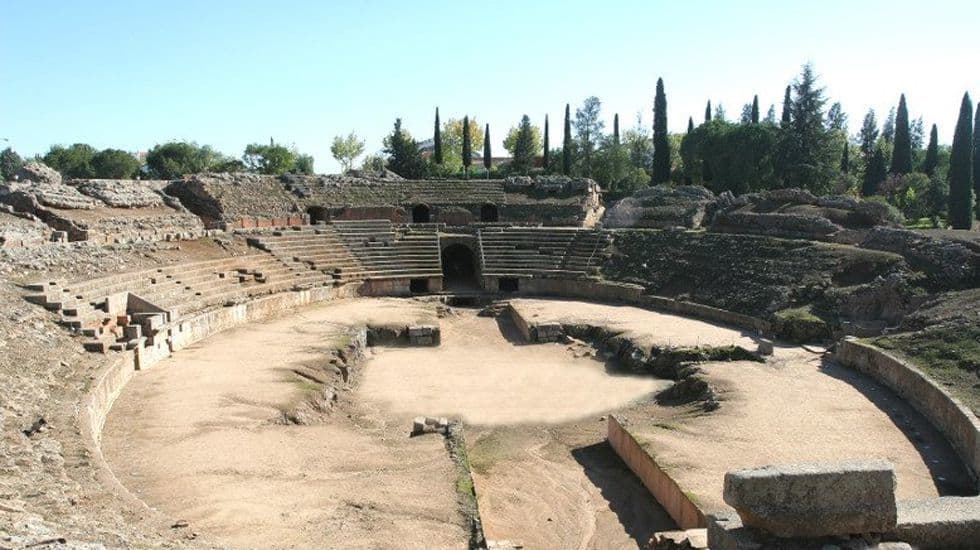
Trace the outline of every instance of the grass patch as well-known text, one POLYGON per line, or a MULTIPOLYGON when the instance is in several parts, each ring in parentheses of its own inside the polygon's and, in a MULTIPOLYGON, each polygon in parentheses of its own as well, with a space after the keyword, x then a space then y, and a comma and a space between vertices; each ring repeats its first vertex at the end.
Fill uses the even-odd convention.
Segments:
POLYGON ((826 322, 815 314, 809 306, 785 309, 775 313, 775 333, 781 338, 794 343, 805 343, 824 340, 830 336, 830 331, 826 322))
POLYGON ((493 430, 479 437, 467 451, 468 459, 471 470, 482 475, 486 475, 491 470, 495 464, 505 460, 514 455, 518 447, 518 443, 514 437, 501 430, 493 430))
POLYGON ((976 414, 980 417, 980 326, 976 323, 960 323, 956 322, 927 328, 920 331, 879 337, 871 340, 872 344, 901 356, 922 370, 933 380, 948 390, 976 414))

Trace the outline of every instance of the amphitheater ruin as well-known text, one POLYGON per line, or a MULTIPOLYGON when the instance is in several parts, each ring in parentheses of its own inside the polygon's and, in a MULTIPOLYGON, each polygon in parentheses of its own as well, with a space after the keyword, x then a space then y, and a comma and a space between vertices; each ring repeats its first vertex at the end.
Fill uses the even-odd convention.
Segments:
POLYGON ((55 171, 33 162, 0 188, 0 356, 4 394, 0 546, 315 548, 980 548, 980 440, 978 363, 967 358, 955 372, 931 368, 922 338, 980 324, 980 235, 968 232, 908 230, 893 224, 880 204, 789 189, 732 197, 693 187, 654 187, 607 206, 595 181, 562 177, 515 177, 504 180, 410 181, 388 175, 323 176, 199 174, 172 181, 63 180, 55 171))

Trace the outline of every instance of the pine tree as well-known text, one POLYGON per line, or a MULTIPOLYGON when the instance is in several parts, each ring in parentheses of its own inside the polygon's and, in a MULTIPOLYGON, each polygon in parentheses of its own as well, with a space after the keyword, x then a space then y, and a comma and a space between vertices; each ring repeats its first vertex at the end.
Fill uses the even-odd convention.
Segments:
POLYGON ((667 110, 667 102, 662 77, 657 82, 654 107, 653 143, 654 149, 651 179, 653 184, 667 183, 670 179, 670 147, 668 131, 667 110))
POLYGON ((712 119, 712 113, 711 102, 712 101, 708 100, 705 110, 704 120, 706 123, 711 121, 712 119))
POLYGON ((790 85, 788 85, 785 90, 782 114, 781 117, 781 122, 784 127, 788 126, 791 121, 792 103, 792 99, 791 92, 792 90, 790 85))
POLYGON ((487 177, 489 178, 489 175, 492 164, 492 155, 490 139, 489 128, 489 124, 486 124, 485 127, 484 145, 483 156, 483 163, 487 173, 487 177))
POLYGON ((850 164, 849 157, 849 144, 845 142, 844 146, 840 165, 840 169, 841 173, 845 174, 849 173, 850 164))
POLYGON ((925 157, 921 168, 924 173, 931 177, 935 175, 936 168, 938 167, 938 132, 937 127, 934 123, 931 129, 929 142, 927 148, 925 157))
POLYGON ((892 107, 885 121, 882 126, 882 131, 881 135, 884 142, 890 145, 894 142, 896 117, 896 111, 894 107, 892 107))
POLYGON ((570 105, 566 104, 563 133, 562 160, 562 173, 565 175, 570 175, 572 166, 572 143, 571 128, 570 105))
POLYGON ((441 126, 440 121, 439 108, 437 107, 436 109, 434 125, 433 149, 433 161, 437 164, 443 164, 443 157, 441 133, 441 126))
POLYGON ((758 99, 758 95, 755 95, 753 99, 751 110, 751 124, 758 124, 760 119, 759 103, 758 99))
POLYGON ((780 156, 777 165, 778 174, 786 185, 802 187, 815 193, 826 192, 828 184, 837 172, 839 161, 832 144, 832 135, 826 128, 824 119, 825 91, 818 84, 818 78, 810 64, 805 64, 800 75, 792 84, 793 95, 790 104, 791 112, 788 123, 784 126, 779 146, 780 156))
POLYGON ((694 128, 693 117, 689 117, 689 122, 687 132, 689 134, 693 132, 694 128))
POLYGON ((618 113, 614 113, 613 132, 613 143, 618 147, 620 143, 619 120, 618 113))
POLYGON ((889 172, 893 174, 907 174, 912 172, 912 157, 910 131, 909 119, 905 96, 901 94, 896 116, 895 127, 894 147, 889 172))
POLYGON ((972 126, 974 122, 973 117, 973 104, 967 92, 963 98, 951 149, 950 158, 949 181, 949 219, 953 229, 964 229, 968 230, 972 228, 974 204, 973 197, 973 143, 972 126))
POLYGON ((545 172, 548 172, 550 164, 549 122, 547 113, 546 113, 544 124, 543 149, 543 164, 545 172))
POLYGON ((463 127, 462 160, 466 176, 468 179, 469 169, 472 163, 472 148, 468 115, 464 116, 463 127))
POLYGON ((865 116, 859 134, 860 144, 860 148, 865 161, 869 161, 874 151, 874 147, 877 141, 879 134, 875 111, 871 108, 865 116))
POLYGON ((767 124, 776 125, 776 112, 775 105, 771 104, 767 112, 767 114, 764 120, 767 124))
POLYGON ((385 151, 388 155, 388 168, 397 174, 408 179, 417 179, 424 176, 424 164, 420 154, 417 142, 401 128, 402 123, 399 117, 395 122, 393 132, 385 139, 386 146, 385 151))

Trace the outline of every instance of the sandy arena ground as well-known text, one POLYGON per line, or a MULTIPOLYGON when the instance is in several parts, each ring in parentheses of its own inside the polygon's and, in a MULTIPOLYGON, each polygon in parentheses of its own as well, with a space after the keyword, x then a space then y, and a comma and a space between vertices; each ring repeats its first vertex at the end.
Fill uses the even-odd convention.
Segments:
MULTIPOLYGON (((710 415, 697 414, 691 407, 660 407, 650 399, 666 382, 614 373, 573 346, 558 344, 524 345, 509 321, 476 316, 475 310, 460 310, 441 319, 442 345, 438 348, 379 348, 365 364, 349 410, 337 411, 324 426, 282 426, 271 422, 304 393, 290 368, 319 360, 346 324, 434 322, 434 305, 410 300, 360 298, 303 309, 290 316, 222 333, 136 376, 110 413, 103 440, 106 457, 122 483, 146 502, 192 524, 192 528, 241 547, 465 547, 466 534, 456 508, 452 467, 440 437, 406 438, 413 415, 462 416, 487 538, 518 540, 530 548, 637 548, 657 530, 672 528, 670 520, 604 441, 605 415, 614 410, 630 417, 679 479, 709 506, 720 500, 721 478, 729 468, 779 462, 873 456, 896 462, 901 497, 936 495, 936 477, 957 474, 931 462, 952 460, 939 437, 917 415, 874 384, 798 348, 778 348, 775 359, 765 364, 743 362, 706 365, 707 376, 721 389, 722 409, 710 415)), ((744 333, 701 322, 632 308, 546 300, 514 300, 538 320, 571 320, 625 330, 644 343, 755 345, 744 333)))

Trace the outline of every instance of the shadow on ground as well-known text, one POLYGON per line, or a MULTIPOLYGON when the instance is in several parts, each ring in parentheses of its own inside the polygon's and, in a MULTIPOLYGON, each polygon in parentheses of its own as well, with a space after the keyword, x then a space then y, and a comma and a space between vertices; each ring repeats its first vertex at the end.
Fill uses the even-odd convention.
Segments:
POLYGON ((820 369, 824 374, 845 382, 852 386, 889 417, 913 444, 927 466, 940 496, 969 496, 976 495, 969 473, 945 437, 921 414, 908 403, 889 389, 865 375, 842 366, 828 359, 824 359, 821 363, 820 369))
POLYGON ((654 534, 659 531, 678 529, 676 524, 614 451, 606 440, 587 446, 574 449, 570 452, 574 459, 582 466, 587 477, 600 491, 603 497, 608 501, 610 509, 629 536, 643 549, 654 534))

